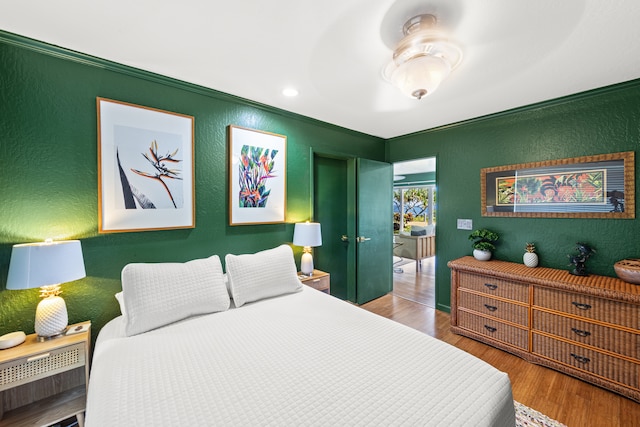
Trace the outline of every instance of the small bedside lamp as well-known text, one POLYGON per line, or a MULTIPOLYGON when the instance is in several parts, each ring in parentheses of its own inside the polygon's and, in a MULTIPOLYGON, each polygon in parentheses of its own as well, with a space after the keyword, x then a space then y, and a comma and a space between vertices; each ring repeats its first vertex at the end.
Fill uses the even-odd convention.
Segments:
POLYGON ((74 240, 53 242, 49 239, 41 243, 18 244, 13 246, 7 281, 7 290, 19 290, 40 287, 40 296, 43 298, 37 307, 35 321, 35 331, 41 339, 47 339, 62 334, 69 323, 65 301, 58 295, 61 293, 60 284, 80 279, 86 277, 81 245, 80 241, 74 240))
POLYGON ((319 223, 304 222, 306 223, 296 223, 294 229, 293 244, 295 245, 304 247, 304 252, 301 259, 301 264, 300 268, 302 273, 306 275, 311 275, 314 269, 313 260, 311 252, 311 247, 316 247, 322 245, 321 227, 319 223))

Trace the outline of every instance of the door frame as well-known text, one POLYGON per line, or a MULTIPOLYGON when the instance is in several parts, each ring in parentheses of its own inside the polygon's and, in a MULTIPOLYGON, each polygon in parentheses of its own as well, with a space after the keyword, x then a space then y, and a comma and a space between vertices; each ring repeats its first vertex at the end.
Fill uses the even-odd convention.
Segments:
MULTIPOLYGON (((356 182, 356 157, 330 151, 317 151, 310 147, 310 201, 309 210, 311 213, 311 218, 315 220, 315 160, 316 156, 343 161, 346 163, 347 181, 347 226, 346 235, 355 238, 356 234, 356 182)), ((355 241, 349 241, 347 252, 346 269, 347 282, 346 287, 347 292, 346 299, 352 302, 356 302, 356 273, 357 269, 356 262, 356 250, 355 241)))

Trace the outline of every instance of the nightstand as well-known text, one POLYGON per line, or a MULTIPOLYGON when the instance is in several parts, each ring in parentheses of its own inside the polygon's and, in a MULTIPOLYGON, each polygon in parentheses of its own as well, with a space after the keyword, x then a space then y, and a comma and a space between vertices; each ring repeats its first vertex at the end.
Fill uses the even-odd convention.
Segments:
POLYGON ((325 293, 330 294, 330 274, 319 270, 314 269, 313 274, 310 276, 303 275, 301 272, 298 272, 298 276, 302 283, 308 286, 312 287, 325 293))
POLYGON ((66 335, 40 342, 35 334, 28 335, 24 343, 12 348, 0 350, 0 427, 9 426, 47 426, 71 417, 76 416, 80 427, 84 425, 84 414, 89 373, 90 321, 69 325, 68 331, 86 325, 85 331, 70 335, 66 335))

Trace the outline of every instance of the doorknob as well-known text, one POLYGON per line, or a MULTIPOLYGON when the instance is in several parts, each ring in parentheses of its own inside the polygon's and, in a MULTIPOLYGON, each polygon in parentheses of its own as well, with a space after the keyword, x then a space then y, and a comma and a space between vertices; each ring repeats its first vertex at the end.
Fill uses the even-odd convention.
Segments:
POLYGON ((344 242, 348 242, 349 240, 348 236, 346 235, 342 235, 341 237, 341 241, 344 242))
POLYGON ((369 238, 367 238, 363 236, 360 236, 356 238, 356 241, 359 243, 363 243, 361 242, 372 240, 369 238))

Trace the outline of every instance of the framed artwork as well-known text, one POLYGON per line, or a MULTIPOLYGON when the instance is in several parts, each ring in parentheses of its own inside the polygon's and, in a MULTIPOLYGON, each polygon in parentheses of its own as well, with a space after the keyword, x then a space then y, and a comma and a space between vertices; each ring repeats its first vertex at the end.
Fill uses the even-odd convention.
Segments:
POLYGON ((229 125, 228 147, 229 165, 229 221, 230 225, 285 223, 286 201, 286 136, 229 125))
POLYGON ((635 218, 635 192, 634 151, 537 162, 481 169, 481 208, 483 216, 549 217, 598 218, 635 218))
POLYGON ((97 97, 98 129, 99 233, 106 233, 185 228, 195 228, 194 159, 194 117, 97 97))

